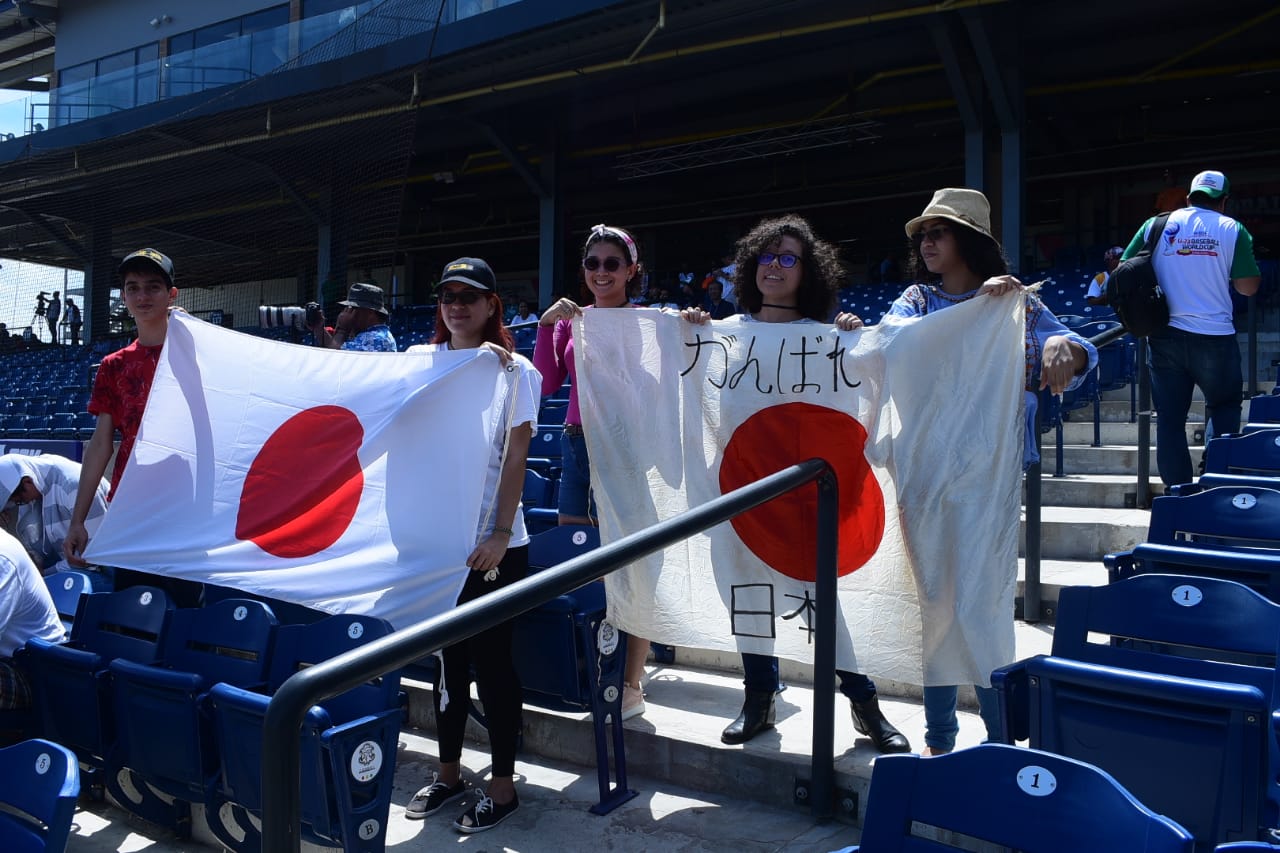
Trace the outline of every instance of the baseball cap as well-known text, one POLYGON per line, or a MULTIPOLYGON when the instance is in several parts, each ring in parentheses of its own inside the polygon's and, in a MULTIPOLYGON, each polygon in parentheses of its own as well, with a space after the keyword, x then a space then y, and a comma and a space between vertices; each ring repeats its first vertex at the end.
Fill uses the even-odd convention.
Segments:
POLYGON ((477 258, 464 257, 451 262, 445 266, 441 278, 440 285, 453 281, 459 282, 483 290, 496 291, 496 277, 492 270, 486 262, 477 258))
POLYGON ((1112 257, 1114 258, 1118 258, 1122 257, 1124 253, 1124 249, 1119 246, 1113 246, 1104 252, 1104 258, 1112 257))
POLYGON ((1191 183, 1189 193, 1202 192, 1211 198, 1217 199, 1229 193, 1229 183, 1227 177, 1220 171, 1205 170, 1197 174, 1191 183))
POLYGON ((150 248, 144 248, 133 252, 126 256, 118 267, 118 273, 123 275, 134 262, 140 260, 148 262, 161 270, 171 287, 173 283, 174 265, 170 258, 157 250, 150 248))

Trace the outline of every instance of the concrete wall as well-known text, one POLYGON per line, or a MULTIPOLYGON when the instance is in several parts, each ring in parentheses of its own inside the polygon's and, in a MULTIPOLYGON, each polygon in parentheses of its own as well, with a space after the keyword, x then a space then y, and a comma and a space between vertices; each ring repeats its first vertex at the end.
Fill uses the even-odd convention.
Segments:
POLYGON ((203 26, 282 4, 279 0, 114 0, 61 0, 55 67, 61 69, 163 39, 203 26), (167 14, 172 20, 152 28, 150 20, 167 14))

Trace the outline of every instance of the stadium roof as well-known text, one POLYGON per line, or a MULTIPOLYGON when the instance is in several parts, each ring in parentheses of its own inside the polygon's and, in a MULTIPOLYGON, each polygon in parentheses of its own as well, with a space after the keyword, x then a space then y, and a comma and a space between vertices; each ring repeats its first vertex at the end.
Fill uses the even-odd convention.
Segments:
POLYGON ((0 89, 14 89, 30 91, 48 91, 47 77, 54 69, 55 38, 59 13, 57 0, 40 0, 34 3, 23 0, 7 0, 0 8, 0 89))
POLYGON ((353 267, 408 251, 445 254, 484 249, 498 269, 528 268, 537 251, 539 200, 554 159, 568 231, 577 235, 597 220, 669 231, 669 249, 717 256, 745 219, 771 212, 840 210, 840 241, 885 228, 937 186, 963 182, 966 120, 983 122, 987 150, 998 150, 1003 133, 1020 128, 1030 215, 1043 188, 1097 175, 1140 178, 1162 169, 1259 168, 1275 162, 1280 109, 1280 6, 1269 0, 1235 0, 1207 19, 1194 0, 1134 0, 1101 9, 1044 0, 959 0, 943 3, 799 0, 632 0, 495 36, 493 27, 540 4, 515 4, 444 28, 436 42, 418 36, 303 68, 286 68, 239 88, 154 104, 0 145, 0 252, 58 265, 82 266, 90 216, 109 216, 114 254, 155 242, 182 259, 188 284, 292 274, 314 261, 317 225, 336 221, 349 230, 353 267))

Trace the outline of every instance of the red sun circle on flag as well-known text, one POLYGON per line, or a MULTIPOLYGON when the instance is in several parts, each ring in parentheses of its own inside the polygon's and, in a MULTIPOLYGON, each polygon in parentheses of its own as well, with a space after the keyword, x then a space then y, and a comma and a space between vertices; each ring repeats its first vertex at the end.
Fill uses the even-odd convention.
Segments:
MULTIPOLYGON (((836 475, 839 499, 839 525, 838 574, 845 577, 865 564, 877 550, 884 535, 885 510, 883 493, 864 455, 867 433, 862 424, 844 412, 806 403, 788 403, 759 410, 733 432, 724 453, 718 478, 722 495, 794 464, 816 457, 828 459, 836 475)), ((731 524, 745 546, 773 570, 799 581, 815 581, 817 484, 811 483, 733 518, 731 524)))
POLYGON ((237 539, 252 541, 265 551, 280 558, 309 557, 333 545, 346 531, 357 510, 364 483, 358 452, 363 440, 363 429, 354 412, 340 406, 318 406, 300 412, 286 420, 265 442, 244 478, 235 532, 237 539))

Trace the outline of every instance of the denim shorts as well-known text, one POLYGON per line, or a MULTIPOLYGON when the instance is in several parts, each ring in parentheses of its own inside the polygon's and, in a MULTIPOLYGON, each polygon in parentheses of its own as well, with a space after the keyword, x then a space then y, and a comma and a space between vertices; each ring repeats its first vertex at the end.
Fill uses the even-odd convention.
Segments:
POLYGON ((558 512, 562 515, 596 518, 596 507, 591 493, 589 460, 584 436, 571 434, 567 432, 561 435, 562 447, 562 469, 558 489, 558 512))

